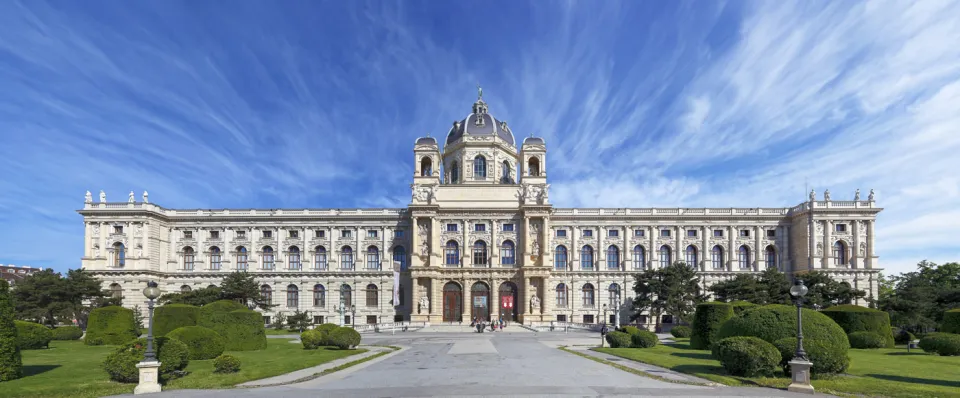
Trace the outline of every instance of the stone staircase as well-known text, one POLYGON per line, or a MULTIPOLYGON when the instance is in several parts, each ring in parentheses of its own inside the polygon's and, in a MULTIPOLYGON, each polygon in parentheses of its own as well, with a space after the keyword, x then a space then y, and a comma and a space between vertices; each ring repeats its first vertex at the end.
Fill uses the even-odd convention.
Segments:
MULTIPOLYGON (((443 323, 445 324, 431 324, 428 326, 418 330, 418 332, 425 333, 477 333, 476 327, 471 327, 469 323, 461 324, 457 323, 449 324, 443 323)), ((530 333, 534 331, 518 323, 509 323, 503 330, 497 329, 495 332, 490 330, 489 325, 483 333, 530 333)))

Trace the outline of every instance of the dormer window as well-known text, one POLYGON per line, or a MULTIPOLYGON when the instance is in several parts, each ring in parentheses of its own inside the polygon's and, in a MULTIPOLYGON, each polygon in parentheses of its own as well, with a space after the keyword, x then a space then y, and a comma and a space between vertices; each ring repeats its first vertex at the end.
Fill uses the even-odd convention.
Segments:
POLYGON ((474 178, 478 180, 486 180, 487 174, 486 159, 481 155, 477 155, 474 159, 474 178))

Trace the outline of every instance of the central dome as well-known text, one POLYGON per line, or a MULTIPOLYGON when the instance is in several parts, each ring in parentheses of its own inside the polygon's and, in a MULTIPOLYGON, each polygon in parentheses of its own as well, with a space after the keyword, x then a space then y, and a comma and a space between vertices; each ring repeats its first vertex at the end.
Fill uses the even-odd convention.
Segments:
POLYGON ((512 133, 506 123, 507 122, 497 120, 487 112, 487 105, 482 99, 482 95, 473 105, 473 111, 464 120, 454 122, 453 126, 449 132, 447 137, 446 144, 449 145, 461 139, 465 136, 486 136, 491 137, 495 136, 505 141, 511 146, 515 146, 515 141, 512 133))

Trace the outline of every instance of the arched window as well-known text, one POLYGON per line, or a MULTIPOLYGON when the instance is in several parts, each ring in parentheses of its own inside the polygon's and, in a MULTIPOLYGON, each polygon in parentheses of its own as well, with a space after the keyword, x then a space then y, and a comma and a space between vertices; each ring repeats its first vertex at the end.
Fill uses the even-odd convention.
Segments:
POLYGON ((834 243, 833 248, 833 252, 834 266, 839 267, 846 267, 847 265, 846 246, 843 242, 838 240, 834 243))
POLYGON ((344 246, 341 250, 341 264, 340 269, 345 270, 352 270, 354 267, 354 254, 352 248, 349 246, 344 246))
POLYGON ((260 288, 261 299, 268 304, 272 304, 272 290, 270 286, 268 285, 262 285, 260 288))
MULTIPOLYGON (((608 289, 609 295, 609 308, 615 311, 618 307, 617 298, 620 296, 621 292, 620 286, 616 283, 610 284, 608 289)), ((622 297, 621 299, 621 305, 622 303, 622 297)))
POLYGON ((378 287, 374 284, 368 284, 365 291, 366 295, 366 307, 378 307, 378 287))
POLYGON ((581 254, 581 269, 586 270, 592 270, 594 262, 593 255, 593 249, 590 245, 586 245, 582 247, 581 254))
POLYGON ((350 286, 344 283, 341 287, 341 296, 343 300, 344 305, 348 307, 352 306, 352 290, 350 286))
POLYGON ((686 249, 686 263, 689 267, 698 268, 698 256, 697 249, 694 245, 689 245, 686 249))
POLYGON ((314 266, 315 270, 327 270, 327 252, 324 246, 316 246, 314 253, 314 266))
POLYGON ((606 257, 606 263, 608 269, 619 269, 619 260, 620 256, 619 249, 614 245, 610 245, 607 250, 606 257))
POLYGON ((450 183, 455 184, 459 184, 460 182, 460 169, 459 165, 457 161, 453 161, 451 165, 450 178, 450 183))
POLYGON ((190 247, 185 247, 183 250, 183 256, 184 260, 183 269, 186 270, 193 270, 195 265, 195 254, 194 250, 190 247))
POLYGON ((513 182, 511 175, 511 167, 509 161, 504 160, 502 164, 502 170, 501 183, 506 184, 512 184, 513 182))
POLYGON ((110 285, 111 297, 114 298, 118 299, 122 299, 122 289, 121 285, 117 283, 114 283, 110 285))
POLYGON ((746 245, 742 245, 738 250, 738 263, 740 269, 750 269, 750 254, 749 249, 746 245))
POLYGON ((531 157, 528 162, 528 176, 540 176, 540 164, 539 159, 535 157, 531 157))
POLYGON ((183 293, 187 293, 192 291, 192 289, 190 286, 186 285, 182 285, 180 288, 180 292, 183 293))
POLYGON ((113 267, 121 267, 125 266, 125 248, 123 244, 118 242, 113 245, 114 251, 113 267))
POLYGON ((210 248, 210 256, 211 260, 210 267, 213 270, 220 270, 222 265, 222 259, 221 250, 215 246, 210 248))
POLYGON ((265 246, 262 251, 263 261, 263 269, 272 270, 274 267, 274 262, 275 258, 273 249, 269 246, 265 246))
POLYGON ((447 242, 445 249, 445 263, 448 265, 459 265, 460 261, 458 242, 452 240, 447 242))
POLYGON ((299 270, 301 267, 301 257, 299 248, 296 246, 290 246, 288 253, 288 269, 293 270, 299 270))
POLYGON ((640 245, 636 245, 633 250, 633 259, 634 269, 646 269, 646 259, 645 252, 644 248, 640 245))
POLYGON ((325 287, 321 284, 315 284, 313 290, 313 307, 325 307, 325 287))
POLYGON ((299 291, 296 285, 291 284, 287 286, 287 308, 297 308, 299 299, 299 291))
POLYGON ((723 249, 720 245, 715 245, 712 250, 712 265, 714 269, 724 269, 724 258, 723 249))
POLYGON ((568 257, 567 248, 562 245, 557 245, 555 252, 555 270, 566 270, 568 265, 568 257))
POLYGON ((375 246, 369 246, 367 250, 366 259, 366 268, 369 270, 376 270, 380 268, 380 258, 379 249, 375 246))
POLYGON ((236 251, 237 261, 237 270, 248 270, 248 253, 246 248, 242 246, 238 246, 236 251))
POLYGON ((474 243, 473 249, 473 265, 487 265, 487 258, 488 260, 487 251, 487 246, 485 242, 479 240, 474 243))
POLYGON ((432 170, 432 159, 428 156, 424 156, 421 160, 420 164, 421 172, 421 176, 425 176, 425 177, 433 175, 432 170))
POLYGON ((568 299, 568 287, 563 283, 559 283, 556 288, 556 306, 559 308, 563 308, 567 307, 568 299))
POLYGON ((672 256, 671 249, 668 245, 663 245, 660 249, 660 268, 666 268, 672 264, 672 256))
POLYGON ((474 159, 474 178, 478 180, 482 180, 486 179, 487 175, 486 159, 481 155, 477 155, 474 159))
POLYGON ((515 246, 513 242, 509 240, 503 242, 501 249, 501 263, 504 265, 513 265, 516 263, 515 254, 515 246))
POLYGON ((765 250, 766 269, 777 269, 776 258, 776 251, 774 245, 768 245, 765 250))
POLYGON ((582 291, 583 306, 589 308, 594 307, 595 303, 595 290, 592 284, 588 283, 583 286, 582 291))
POLYGON ((393 261, 399 263, 401 270, 407 270, 408 266, 407 265, 407 258, 404 246, 396 246, 393 250, 393 261))

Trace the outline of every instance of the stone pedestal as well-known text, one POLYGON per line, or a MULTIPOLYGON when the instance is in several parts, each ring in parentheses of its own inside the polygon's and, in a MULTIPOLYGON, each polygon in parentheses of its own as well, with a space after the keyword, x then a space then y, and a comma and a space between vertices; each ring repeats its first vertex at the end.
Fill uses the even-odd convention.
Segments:
POLYGON ((161 387, 159 383, 159 368, 162 364, 158 361, 154 361, 150 362, 139 362, 136 366, 139 370, 139 382, 134 391, 134 394, 138 395, 140 394, 157 393, 161 391, 161 387))
POLYGON ((788 362, 791 369, 792 379, 791 384, 787 387, 787 391, 803 393, 814 394, 814 388, 811 383, 811 374, 810 370, 813 363, 805 360, 795 359, 788 362))

